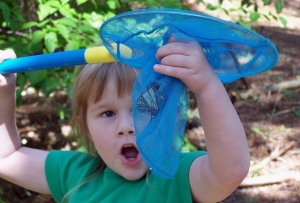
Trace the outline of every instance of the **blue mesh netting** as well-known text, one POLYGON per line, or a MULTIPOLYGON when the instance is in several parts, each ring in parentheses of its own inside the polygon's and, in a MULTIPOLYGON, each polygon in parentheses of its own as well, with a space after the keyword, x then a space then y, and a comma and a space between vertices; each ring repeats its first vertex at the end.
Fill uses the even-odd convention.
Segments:
POLYGON ((112 55, 119 61, 142 70, 134 85, 132 97, 133 101, 133 114, 137 137, 137 144, 146 163, 158 177, 167 178, 172 178, 178 168, 185 127, 188 104, 185 85, 178 79, 159 74, 153 71, 153 64, 160 63, 155 56, 157 49, 167 43, 171 33, 177 41, 196 41, 200 43, 209 62, 217 75, 223 83, 228 83, 243 77, 263 72, 275 66, 279 59, 278 53, 275 46, 267 39, 247 29, 233 23, 195 12, 172 9, 143 9, 120 14, 104 22, 100 29, 100 35, 103 43, 112 55), (120 52, 123 44, 132 50, 132 55, 124 57, 120 52))

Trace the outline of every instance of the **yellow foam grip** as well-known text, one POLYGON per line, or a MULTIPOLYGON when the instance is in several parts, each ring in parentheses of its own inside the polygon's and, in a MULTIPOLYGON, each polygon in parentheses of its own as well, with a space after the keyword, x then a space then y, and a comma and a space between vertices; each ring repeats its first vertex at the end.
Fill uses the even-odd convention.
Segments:
MULTIPOLYGON (((89 64, 102 63, 113 62, 117 60, 108 52, 108 51, 105 46, 97 46, 99 47, 94 47, 88 48, 85 50, 84 57, 86 61, 89 64)), ((123 57, 130 58, 132 55, 132 50, 128 47, 124 45, 120 45, 120 50, 122 58, 123 57)), ((116 44, 112 44, 113 50, 116 51, 117 49, 117 48, 116 44)))

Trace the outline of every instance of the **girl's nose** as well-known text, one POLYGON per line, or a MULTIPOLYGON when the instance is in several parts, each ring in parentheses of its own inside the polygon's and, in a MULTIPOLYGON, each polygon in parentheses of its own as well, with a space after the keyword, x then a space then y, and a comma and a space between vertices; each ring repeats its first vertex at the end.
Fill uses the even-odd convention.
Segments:
POLYGON ((133 135, 134 134, 134 130, 131 130, 127 131, 127 132, 126 134, 126 130, 124 131, 119 131, 118 134, 119 135, 132 134, 133 135))
POLYGON ((117 133, 119 135, 134 135, 135 131, 134 130, 134 125, 132 116, 131 112, 129 115, 129 113, 125 115, 118 115, 120 116, 119 119, 120 119, 119 122, 117 133))

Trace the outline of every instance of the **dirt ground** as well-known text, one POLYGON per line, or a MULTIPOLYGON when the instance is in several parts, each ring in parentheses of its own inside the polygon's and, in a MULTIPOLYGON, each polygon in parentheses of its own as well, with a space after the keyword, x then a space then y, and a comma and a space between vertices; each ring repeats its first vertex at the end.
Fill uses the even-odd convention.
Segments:
MULTIPOLYGON (((251 155, 251 166, 248 176, 242 186, 226 199, 223 203, 300 203, 300 86, 292 88, 283 88, 279 90, 270 90, 271 84, 279 84, 283 82, 300 81, 300 20, 300 1, 292 0, 287 3, 284 14, 289 21, 289 27, 283 28, 279 25, 262 24, 254 28, 257 32, 270 39, 277 47, 280 53, 280 60, 277 66, 269 72, 239 80, 226 86, 228 92, 245 128, 251 155), (249 186, 245 185, 247 181, 251 181, 249 186), (259 177, 265 179, 260 181, 259 177)), ((53 112, 55 108, 52 103, 70 104, 65 94, 58 94, 46 100, 37 98, 28 91, 28 95, 24 97, 23 105, 17 109, 17 123, 22 142, 26 146, 48 150, 55 149, 70 149, 74 147, 74 142, 66 135, 68 130, 67 119, 62 120, 53 112)), ((0 187, 2 191, 0 198, 8 203, 53 203, 51 196, 37 194, 0 179, 0 187)), ((205 149, 205 142, 202 129, 199 120, 195 117, 191 122, 187 123, 186 135, 198 149, 205 149)))

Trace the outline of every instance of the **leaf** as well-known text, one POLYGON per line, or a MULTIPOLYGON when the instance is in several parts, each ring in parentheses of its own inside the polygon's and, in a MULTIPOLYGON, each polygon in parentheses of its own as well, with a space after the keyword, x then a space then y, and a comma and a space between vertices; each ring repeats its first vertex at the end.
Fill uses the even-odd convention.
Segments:
POLYGON ((25 73, 26 76, 28 77, 30 82, 32 86, 35 86, 45 79, 47 75, 47 71, 45 70, 41 70, 37 71, 34 71, 25 73))
POLYGON ((44 4, 40 4, 39 6, 38 13, 37 11, 38 15, 39 21, 41 21, 50 15, 50 13, 51 7, 48 5, 44 4))
POLYGON ((62 5, 63 5, 67 4, 70 0, 60 0, 62 5))
POLYGON ((104 20, 104 16, 100 14, 95 13, 97 12, 93 12, 90 14, 84 13, 82 17, 83 17, 84 20, 85 18, 85 22, 82 23, 88 24, 92 26, 98 30, 101 25, 102 24, 104 20))
POLYGON ((250 129, 257 134, 261 135, 262 134, 263 134, 261 130, 259 128, 253 127, 250 129))
POLYGON ((81 35, 82 34, 76 33, 72 32, 74 33, 70 33, 69 35, 69 39, 70 39, 74 42, 80 42, 81 45, 82 41, 83 40, 88 39, 86 37, 81 35))
POLYGON ((29 46, 28 47, 30 52, 33 53, 39 53, 43 48, 43 43, 38 43, 32 44, 34 43, 29 43, 29 46))
POLYGON ((78 6, 87 2, 87 0, 76 0, 78 6))
POLYGON ((2 11, 3 16, 5 21, 8 22, 10 21, 10 9, 7 4, 3 3, 5 2, 0 2, 0 8, 2 11))
POLYGON ((45 43, 44 41, 47 51, 50 53, 54 52, 55 49, 57 45, 57 34, 55 32, 51 32, 47 34, 46 33, 45 39, 45 43))
POLYGON ((229 15, 229 11, 225 9, 221 9, 227 14, 225 15, 229 15))
POLYGON ((28 22, 22 25, 22 28, 21 26, 20 30, 27 29, 34 26, 37 26, 39 24, 37 22, 31 21, 32 22, 28 22))
POLYGON ((255 22, 259 19, 261 15, 257 12, 254 12, 250 13, 250 18, 251 22, 255 22))
POLYGON ((56 24, 56 28, 58 29, 59 34, 63 36, 63 38, 67 40, 69 35, 69 31, 66 26, 62 25, 63 24, 58 24, 57 26, 56 24))
POLYGON ((65 116, 64 110, 59 110, 59 116, 61 120, 64 120, 65 116))
POLYGON ((25 76, 23 75, 25 74, 18 74, 17 77, 17 83, 19 86, 19 90, 20 88, 23 92, 23 89, 25 85, 27 80, 25 76))
POLYGON ((48 5, 52 7, 57 8, 55 9, 56 11, 58 7, 59 9, 61 6, 60 2, 56 0, 57 1, 53 0, 52 1, 48 1, 46 2, 47 4, 48 5))
POLYGON ((77 28, 77 25, 74 21, 67 18, 62 18, 58 20, 56 20, 55 24, 62 24, 68 27, 77 28))
POLYGON ((241 11, 245 14, 247 14, 249 12, 244 8, 242 6, 241 11))
POLYGON ((98 5, 95 0, 91 0, 91 1, 94 6, 96 11, 98 9, 98 5))
POLYGON ((57 82, 57 80, 51 79, 45 79, 42 84, 42 90, 46 97, 48 97, 55 89, 56 91, 56 86, 57 88, 60 84, 61 83, 57 82))
POLYGON ((211 10, 216 10, 220 8, 220 6, 209 4, 206 6, 206 9, 211 10))
POLYGON ((283 17, 279 17, 279 18, 281 22, 284 26, 286 29, 288 21, 284 18, 283 17))
POLYGON ((76 41, 70 41, 72 42, 68 42, 64 49, 64 51, 73 50, 79 49, 80 47, 79 43, 76 41))
POLYGON ((277 14, 281 13, 283 6, 280 2, 275 2, 275 6, 277 14))
POLYGON ((64 16, 65 17, 70 18, 68 17, 72 17, 72 16, 69 5, 68 4, 64 6, 59 8, 59 10, 60 14, 64 16))
POLYGON ((161 6, 160 5, 159 2, 152 0, 147 0, 146 3, 146 7, 152 8, 157 7, 161 6))
POLYGON ((263 0, 265 6, 266 5, 270 5, 271 4, 271 0, 263 0))
POLYGON ((37 25, 37 27, 41 27, 39 28, 43 27, 49 23, 51 21, 48 19, 46 20, 44 20, 37 25))
POLYGON ((176 8, 180 9, 182 6, 182 4, 180 0, 163 0, 165 1, 161 1, 161 6, 163 7, 172 8, 176 8))
POLYGON ((78 26, 78 30, 82 31, 84 33, 88 34, 92 34, 97 33, 97 30, 93 27, 89 25, 81 25, 79 28, 78 26))
POLYGON ((34 44, 38 43, 39 42, 44 38, 45 34, 45 32, 40 30, 37 30, 33 32, 32 37, 31 43, 34 44))
POLYGON ((270 21, 270 18, 265 14, 263 14, 264 17, 269 21, 270 21))
POLYGON ((269 15, 275 20, 277 21, 278 18, 270 11, 269 10, 269 15))
POLYGON ((253 11, 258 12, 258 6, 255 2, 254 9, 255 10, 253 11))
POLYGON ((239 10, 240 9, 234 8, 230 8, 229 11, 231 12, 235 12, 239 10))
POLYGON ((14 16, 15 19, 21 22, 25 22, 25 21, 22 15, 19 10, 12 9, 11 11, 11 15, 14 16))
POLYGON ((245 4, 247 7, 251 6, 252 3, 248 0, 242 0, 241 5, 242 8, 245 4))
POLYGON ((115 8, 116 10, 116 6, 117 6, 115 1, 113 0, 108 0, 106 3, 110 9, 114 10, 115 8))

